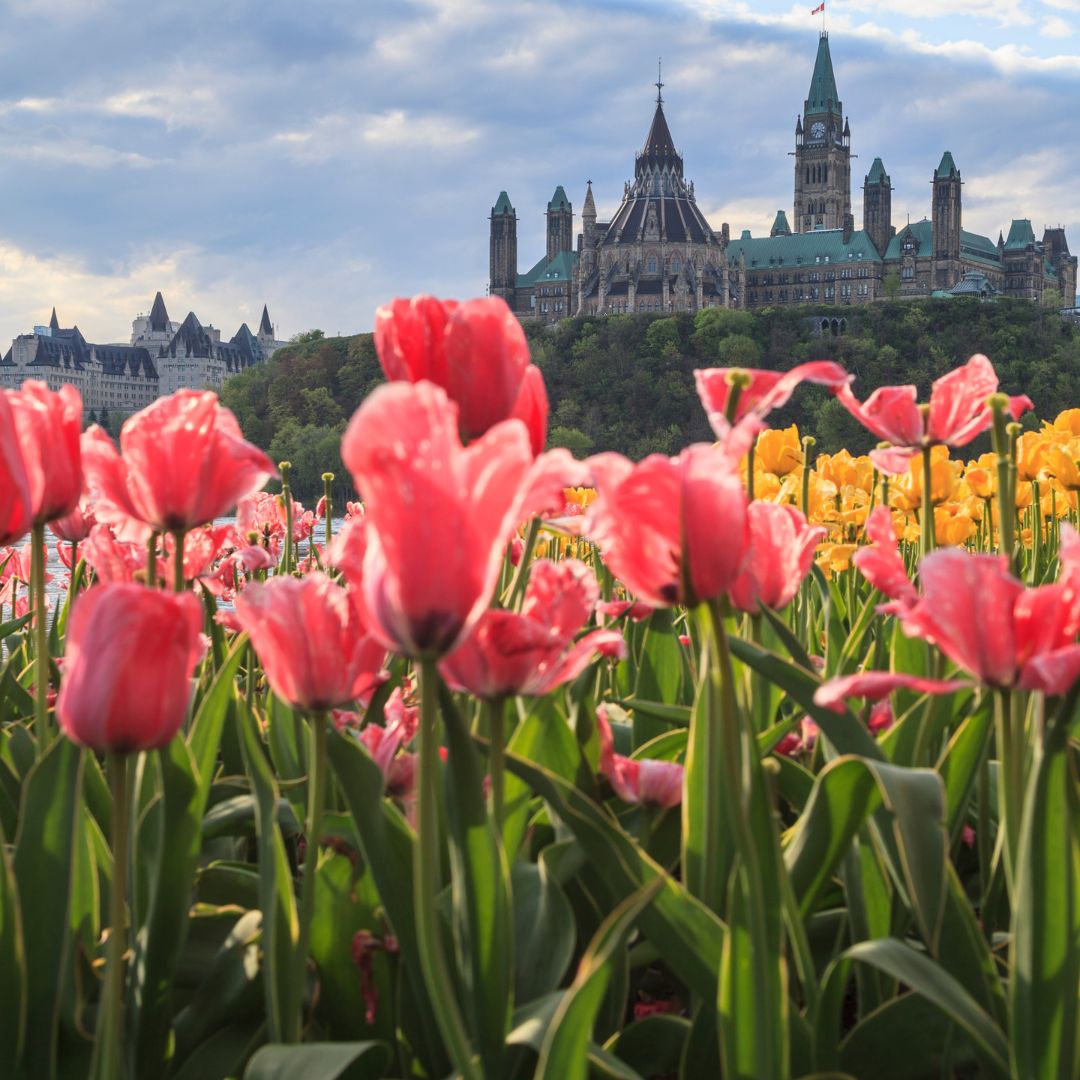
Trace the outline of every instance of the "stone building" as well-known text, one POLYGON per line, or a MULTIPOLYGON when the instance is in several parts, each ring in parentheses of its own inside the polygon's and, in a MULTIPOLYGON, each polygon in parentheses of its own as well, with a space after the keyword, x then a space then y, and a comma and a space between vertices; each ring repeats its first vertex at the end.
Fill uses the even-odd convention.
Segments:
POLYGON ((933 174, 930 216, 897 229, 892 223, 891 182, 881 158, 876 156, 863 182, 862 228, 856 229, 851 200, 851 127, 839 97, 827 33, 820 34, 809 91, 795 125, 794 195, 791 220, 779 209, 768 234, 756 237, 746 229, 734 240, 726 223, 715 231, 699 209, 664 115, 660 80, 652 124, 612 220, 598 221, 591 181, 587 185, 576 252, 570 250, 573 211, 561 185, 547 208, 547 253, 528 273, 517 274, 517 216, 504 190, 490 216, 490 293, 504 296, 519 317, 555 321, 569 314, 696 310, 712 305, 748 309, 787 304, 860 304, 891 297, 906 298, 953 295, 1008 296, 1037 300, 1060 294, 1062 308, 1075 304, 1078 266, 1061 227, 1047 228, 1038 240, 1029 218, 1016 218, 996 242, 963 229, 961 173, 948 150, 933 174))
POLYGON ((159 397, 181 388, 218 388, 226 378, 268 358, 286 342, 277 340, 265 305, 257 334, 244 323, 230 340, 223 343, 220 331, 211 325, 203 326, 192 311, 181 323, 169 319, 161 292, 157 293, 149 313, 136 316, 129 344, 96 344, 87 342, 78 327, 61 328, 54 308, 48 326, 35 326, 32 333, 18 336, 0 362, 0 387, 15 389, 28 378, 43 380, 53 390, 68 382, 80 391, 86 411, 129 413, 141 409, 159 397))

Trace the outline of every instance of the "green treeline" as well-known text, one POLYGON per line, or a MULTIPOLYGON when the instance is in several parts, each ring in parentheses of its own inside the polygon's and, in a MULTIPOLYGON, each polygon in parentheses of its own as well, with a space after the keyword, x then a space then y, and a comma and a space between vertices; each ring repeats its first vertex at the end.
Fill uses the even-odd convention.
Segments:
MULTIPOLYGON (((637 459, 653 452, 672 454, 690 442, 712 439, 694 388, 693 369, 708 366, 786 368, 808 359, 836 359, 855 375, 854 391, 861 400, 880 385, 915 382, 924 400, 932 380, 981 351, 995 363, 1004 392, 1029 394, 1041 419, 1080 404, 1080 329, 1052 311, 1023 300, 984 303, 960 298, 828 309, 769 309, 755 313, 710 309, 694 315, 633 315, 571 319, 550 328, 526 326, 533 358, 543 372, 551 403, 549 444, 566 446, 579 455, 611 449, 637 459), (819 332, 821 319, 846 319, 846 330, 838 337, 819 332)), ((318 338, 284 348, 270 361, 228 381, 220 392, 223 402, 235 412, 246 435, 278 460, 292 461, 298 497, 311 502, 322 492, 321 473, 329 468, 338 475, 336 501, 353 496, 337 451, 348 417, 382 377, 370 333, 347 338, 318 338)), ((854 452, 868 450, 875 442, 824 389, 804 386, 773 422, 777 426, 793 423, 817 438, 819 453, 845 446, 854 452)))

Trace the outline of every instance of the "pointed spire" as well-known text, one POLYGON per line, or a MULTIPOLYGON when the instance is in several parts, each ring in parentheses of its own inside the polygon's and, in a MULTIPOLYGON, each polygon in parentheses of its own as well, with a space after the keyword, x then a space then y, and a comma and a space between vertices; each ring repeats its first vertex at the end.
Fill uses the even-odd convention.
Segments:
POLYGON ((873 162, 870 170, 865 179, 866 184, 878 184, 884 182, 887 184, 891 181, 889 177, 885 172, 881 157, 876 157, 873 162))
POLYGON ((54 331, 60 329, 55 307, 53 307, 51 317, 49 324, 50 329, 54 331))
POLYGON ((837 90, 830 53, 827 33, 823 31, 820 37, 813 75, 805 105, 805 113, 819 113, 831 108, 837 112, 842 112, 837 90))
POLYGON ((547 209, 550 211, 570 209, 570 204, 562 185, 558 185, 548 205, 547 209))
POLYGON ((506 190, 501 190, 496 203, 492 210, 492 216, 509 215, 514 215, 515 211, 509 199, 506 190))
POLYGON ((167 332, 169 328, 169 320, 161 292, 157 291, 150 314, 150 330, 153 332, 167 332))
POLYGON ((938 179, 944 179, 959 178, 959 171, 956 166, 950 151, 945 151, 934 176, 938 179))
POLYGON ((596 218, 596 210, 591 183, 591 179, 587 181, 587 191, 584 202, 582 212, 582 218, 589 217, 596 218))
POLYGON ((656 84, 658 92, 656 102, 659 107, 663 102, 662 95, 662 89, 665 84, 662 81, 662 58, 658 57, 658 79, 656 84))
POLYGON ((259 335, 273 336, 273 330, 268 313, 267 306, 264 304, 259 330, 259 335))

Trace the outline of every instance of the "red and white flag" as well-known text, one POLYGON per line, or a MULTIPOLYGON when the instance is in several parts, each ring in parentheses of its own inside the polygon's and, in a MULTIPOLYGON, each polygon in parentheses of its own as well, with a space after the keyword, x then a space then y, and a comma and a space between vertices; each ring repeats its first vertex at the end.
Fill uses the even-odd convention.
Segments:
POLYGON ((816 15, 816 14, 824 12, 825 8, 825 3, 823 2, 812 10, 811 15, 816 15))

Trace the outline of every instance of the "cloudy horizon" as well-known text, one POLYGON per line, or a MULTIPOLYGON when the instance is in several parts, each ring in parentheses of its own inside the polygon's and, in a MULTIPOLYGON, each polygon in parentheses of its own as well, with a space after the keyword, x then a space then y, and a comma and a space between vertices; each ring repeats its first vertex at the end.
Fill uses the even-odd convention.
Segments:
MULTIPOLYGON (((369 330, 376 305, 400 294, 477 295, 486 289, 489 209, 505 188, 519 216, 519 271, 543 254, 545 203, 561 183, 578 213, 590 177, 601 220, 615 210, 652 117, 657 54, 663 55, 665 113, 709 223, 766 235, 778 208, 791 213, 793 129, 810 81, 821 22, 809 15, 813 3, 623 2, 448 0, 319 0, 301 10, 281 0, 162 1, 148 9, 129 0, 8 0, 0 84, 0 183, 7 212, 0 230, 0 341, 46 321, 54 304, 63 325, 78 324, 90 340, 126 341, 132 318, 161 290, 174 320, 191 310, 229 337, 244 320, 254 328, 265 302, 282 337, 318 327, 330 334, 369 330)), ((861 179, 879 155, 892 179, 894 226, 930 213, 930 177, 945 150, 951 151, 964 179, 964 227, 994 238, 1015 218, 1029 217, 1038 237, 1045 225, 1064 225, 1074 254, 1080 252, 1080 148, 1075 137, 1080 91, 1080 0, 956 0, 948 7, 921 0, 890 8, 870 0, 832 0, 827 24, 838 89, 851 124, 853 212, 861 224, 861 179)))

